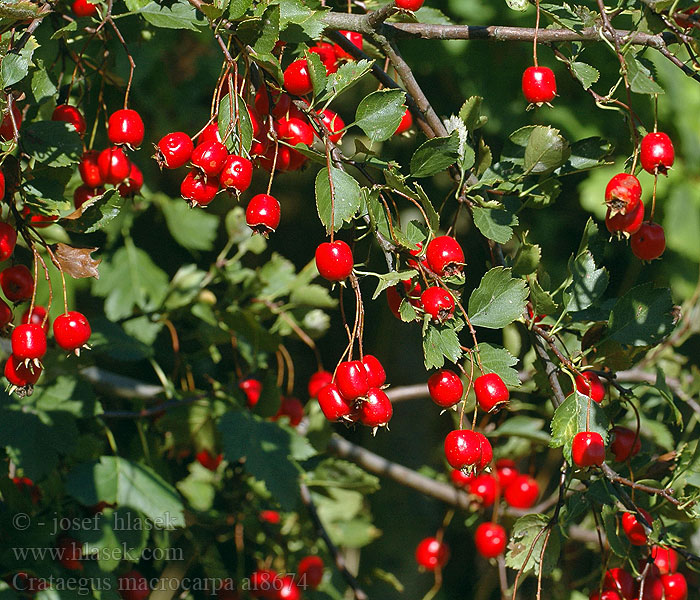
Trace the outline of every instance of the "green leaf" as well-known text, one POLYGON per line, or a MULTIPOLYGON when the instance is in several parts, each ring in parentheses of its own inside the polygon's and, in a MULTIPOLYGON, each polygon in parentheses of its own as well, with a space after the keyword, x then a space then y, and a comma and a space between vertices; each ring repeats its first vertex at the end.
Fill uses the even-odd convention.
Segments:
POLYGON ((541 249, 539 245, 533 245, 525 243, 520 247, 513 263, 513 274, 517 276, 524 276, 529 275, 535 272, 541 261, 541 249))
POLYGON ((573 281, 564 291, 564 306, 567 311, 576 311, 583 310, 593 305, 604 293, 608 285, 609 277, 605 268, 597 269, 593 256, 590 251, 586 250, 574 259, 569 260, 569 267, 573 281))
POLYGON ((540 174, 550 173, 565 163, 570 155, 570 149, 567 141, 558 130, 550 127, 537 126, 532 129, 525 150, 523 168, 527 173, 540 174))
POLYGON ((696 263, 700 262, 700 243, 698 243, 698 231, 700 231, 700 192, 692 182, 680 182, 673 185, 669 195, 664 204, 664 220, 663 224, 666 238, 666 246, 690 260, 696 263))
POLYGON ((211 250, 216 239, 217 231, 220 220, 219 216, 200 210, 190 208, 186 203, 179 200, 171 200, 162 195, 157 195, 156 200, 162 211, 167 223, 168 229, 177 243, 183 247, 192 250, 211 250))
POLYGON ((554 526, 548 540, 542 561, 542 552, 547 534, 545 529, 548 525, 549 519, 545 514, 529 514, 517 519, 513 526, 505 560, 506 566, 516 571, 522 570, 526 573, 534 569, 536 575, 541 570, 544 575, 551 573, 558 563, 560 551, 560 536, 558 527, 554 526))
POLYGON ((522 316, 526 307, 528 294, 525 280, 512 278, 510 268, 496 267, 486 273, 482 279, 478 288, 473 291, 470 297, 468 307, 468 314, 473 325, 493 329, 500 329, 522 316))
POLYGON ((544 290, 541 286, 536 277, 529 277, 528 284, 530 288, 530 298, 534 308, 534 313, 537 315, 550 315, 556 312, 558 305, 553 299, 550 293, 544 290))
POLYGON ((456 131, 448 137, 438 137, 430 139, 425 142, 416 150, 411 159, 410 164, 410 168, 411 176, 418 178, 432 176, 444 170, 456 162, 459 156, 459 137, 456 131))
POLYGON ((379 478, 368 473, 353 463, 340 459, 331 457, 323 460, 311 471, 307 472, 304 477, 304 481, 308 487, 320 487, 324 488, 335 487, 359 492, 366 496, 380 490, 379 478))
POLYGON ((34 51, 36 47, 36 43, 31 37, 31 42, 21 49, 19 53, 11 51, 4 55, 0 63, 0 77, 3 88, 11 87, 26 77, 28 73, 34 51))
POLYGON ((337 72, 329 76, 327 81, 325 98, 327 96, 336 96, 348 89, 357 82, 370 71, 372 63, 367 60, 363 59, 359 61, 351 61, 344 64, 339 67, 337 72))
POLYGON ((656 366, 656 379, 654 386, 660 393, 669 406, 673 415, 675 424, 678 427, 682 430, 684 427, 682 414, 675 401, 673 393, 668 384, 663 370, 660 366, 656 366))
POLYGON ((121 196, 116 188, 106 191, 102 194, 93 198, 86 202, 77 210, 73 213, 59 220, 58 223, 68 231, 79 233, 92 233, 100 230, 108 223, 118 215, 128 200, 121 196))
POLYGON ((254 52, 261 54, 268 54, 272 52, 279 38, 280 18, 280 6, 277 4, 270 4, 265 10, 261 18, 258 22, 254 45, 252 44, 254 52))
POLYGON ((58 121, 36 121, 22 128, 21 143, 24 151, 37 161, 49 167, 62 167, 77 164, 82 156, 82 141, 74 128, 67 123, 58 121))
POLYGON ((218 125, 219 134, 227 147, 230 153, 238 155, 246 155, 250 150, 253 139, 253 128, 251 118, 246 104, 242 98, 238 95, 238 119, 235 118, 236 112, 235 98, 231 99, 229 93, 221 99, 219 104, 218 125))
POLYGON ((180 498, 174 488, 149 467, 135 463, 119 456, 103 456, 97 461, 79 464, 70 471, 66 478, 66 492, 85 506, 93 506, 102 501, 112 504, 116 503, 120 507, 129 507, 142 513, 148 517, 156 528, 171 529, 184 526, 184 507, 180 498))
POLYGON ((318 96, 324 91, 326 84, 327 77, 325 65, 321 61, 320 57, 317 53, 309 52, 306 55, 308 70, 312 85, 314 95, 318 96))
POLYGON ((437 325, 429 324, 424 331, 423 338, 424 360, 426 369, 439 368, 443 366, 445 357, 451 362, 455 363, 462 357, 462 352, 457 333, 454 328, 448 325, 437 325))
POLYGON ((518 359, 511 354, 508 350, 500 346, 494 345, 487 343, 479 343, 479 354, 485 373, 497 373, 508 387, 518 387, 522 384, 519 379, 517 370, 512 368, 518 363, 518 359))
POLYGON ((411 270, 399 271, 401 272, 394 271, 384 274, 378 275, 379 281, 372 298, 373 300, 377 299, 382 292, 389 287, 394 286, 401 281, 409 279, 415 275, 415 271, 411 270))
POLYGON ((673 303, 669 289, 654 289, 653 283, 645 283, 630 290, 617 301, 611 312, 606 339, 610 338, 622 344, 637 346, 655 345, 661 342, 674 329, 673 303))
POLYGON ((235 21, 241 18, 246 14, 248 10, 252 5, 253 1, 251 0, 231 0, 229 7, 229 18, 231 21, 235 21))
POLYGON ((603 408, 588 397, 576 391, 570 395, 555 411, 551 424, 552 437, 550 447, 563 447, 563 453, 566 460, 572 465, 571 448, 574 436, 578 433, 584 431, 598 432, 606 443, 607 433, 610 427, 610 422, 603 408))
POLYGON ((15 20, 27 20, 35 18, 39 13, 42 7, 35 2, 28 0, 3 0, 0 4, 0 17, 15 20))
POLYGON ((625 53, 625 62, 627 70, 627 74, 631 91, 641 94, 665 94, 664 90, 654 79, 651 71, 641 60, 637 59, 632 52, 625 53))
POLYGON ((37 69, 32 73, 31 86, 32 94, 36 103, 40 103, 47 98, 53 97, 57 91, 56 87, 52 81, 48 70, 41 59, 36 59, 37 69))
POLYGON ((499 426, 493 432, 489 433, 489 438, 508 437, 518 437, 537 442, 548 444, 551 440, 551 436, 541 428, 545 425, 545 419, 538 419, 523 415, 516 415, 510 417, 499 426))
POLYGON ((567 163, 562 170, 566 172, 588 170, 604 164, 604 160, 610 153, 612 149, 610 142, 599 137, 592 137, 578 140, 571 145, 571 153, 567 163))
POLYGON ((573 73, 580 82, 585 90, 588 90, 592 85, 598 81, 600 73, 596 68, 586 63, 573 61, 570 65, 573 73))
POLYGON ((525 0, 506 0, 507 6, 512 10, 519 12, 523 12, 528 9, 529 3, 525 0))
POLYGON ((518 226, 519 222, 517 215, 505 209, 499 208, 487 208, 476 206, 473 209, 473 215, 474 223, 484 236, 499 243, 503 244, 507 242, 511 239, 513 232, 512 226, 518 226))
POLYGON ((335 231, 340 229, 344 221, 350 221, 360 208, 362 198, 360 186, 354 178, 338 168, 330 167, 330 178, 328 167, 318 171, 315 182, 315 190, 317 209, 321 221, 325 226, 329 233, 331 228, 335 231), (331 197, 330 179, 332 179, 333 189, 333 201, 331 197))
POLYGON ((486 124, 488 120, 488 117, 481 115, 481 106, 483 98, 479 96, 472 96, 466 100, 460 109, 459 113, 459 117, 464 123, 468 131, 473 131, 480 128, 486 124))
POLYGON ((323 20, 326 10, 314 3, 313 8, 308 6, 301 0, 280 0, 280 23, 281 39, 293 43, 307 43, 319 39, 325 27, 323 20))
POLYGON ((621 539, 618 529, 620 514, 618 507, 604 504, 601 512, 603 529, 611 549, 615 555, 624 558, 627 556, 628 552, 626 540, 621 539))
POLYGON ((360 101, 356 113, 356 123, 373 142, 386 140, 392 137, 405 112, 405 92, 394 89, 384 89, 371 93, 360 101))
POLYGON ((174 29, 186 29, 194 31, 198 31, 203 23, 197 19, 196 11, 189 3, 181 0, 173 4, 170 8, 162 6, 155 2, 150 2, 138 11, 144 18, 149 23, 159 28, 174 29))
POLYGON ((493 159, 491 151, 488 145, 484 142, 483 138, 480 138, 477 156, 475 164, 476 166, 476 176, 481 177, 491 165, 493 159))

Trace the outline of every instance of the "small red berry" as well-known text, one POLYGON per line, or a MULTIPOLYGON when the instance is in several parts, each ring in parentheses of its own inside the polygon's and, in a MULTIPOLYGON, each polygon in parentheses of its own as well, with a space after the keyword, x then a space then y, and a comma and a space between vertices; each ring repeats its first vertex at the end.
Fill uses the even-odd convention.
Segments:
POLYGON ((297 580, 299 587, 304 589, 308 588, 315 589, 319 586, 323 578, 324 568, 323 560, 319 556, 312 555, 302 558, 297 567, 297 580))
MULTIPOLYGON (((636 514, 631 512, 625 512, 622 516, 622 526, 631 544, 637 546, 642 546, 647 544, 647 535, 645 527, 638 519, 636 514)), ((654 520, 649 513, 643 509, 638 509, 650 526, 654 520)))
POLYGON ((364 356, 361 362, 363 363, 367 373, 368 383, 371 388, 380 388, 386 383, 386 373, 380 361, 374 355, 364 355, 364 356))
POLYGON ((14 227, 4 222, 0 222, 0 261, 6 261, 12 254, 16 245, 17 233, 14 227))
POLYGON ((643 202, 641 200, 635 207, 624 214, 619 212, 613 214, 610 208, 607 211, 605 221, 606 227, 611 234, 619 233, 626 234, 634 234, 641 226, 644 219, 645 210, 643 202))
POLYGON ((332 382, 333 376, 330 372, 323 370, 319 370, 310 377, 308 384, 308 394, 310 398, 316 398, 321 388, 332 382))
POLYGON ((45 355, 47 347, 46 335, 42 326, 31 323, 18 325, 12 332, 11 339, 13 355, 18 359, 32 361, 40 359, 45 355))
POLYGON ((14 116, 14 123, 16 126, 18 133, 22 122, 22 115, 15 101, 12 105, 12 117, 10 116, 9 110, 5 110, 2 121, 0 124, 0 139, 7 141, 14 139, 14 127, 12 118, 14 116))
POLYGON ((40 489, 30 478, 24 477, 13 477, 12 481, 19 491, 23 493, 27 492, 30 496, 33 504, 37 504, 41 500, 42 494, 40 489))
POLYGON ((540 492, 539 487, 536 480, 528 475, 519 475, 505 488, 504 497, 507 503, 512 507, 526 509, 531 508, 536 502, 540 492))
POLYGON ((394 135, 399 135, 407 131, 412 127, 413 123, 413 119, 412 114, 408 108, 407 108, 402 117, 401 120, 394 133, 394 135))
POLYGON ((281 216, 281 209, 279 201, 271 195, 265 194, 259 194, 251 198, 246 209, 246 223, 255 233, 259 233, 266 236, 275 231, 279 225, 281 216))
POLYGON ((461 273, 465 259, 463 251, 459 243, 453 237, 444 235, 434 238, 428 245, 426 251, 426 258, 429 268, 439 276, 449 276, 461 273))
POLYGON ((269 600, 276 599, 281 586, 279 575, 273 571, 266 569, 258 569, 252 573, 249 579, 250 594, 254 597, 259 598, 264 598, 269 600))
POLYGON ((75 189, 73 196, 74 205, 76 209, 79 209, 82 205, 96 197, 105 193, 105 188, 101 187, 97 188, 92 188, 83 184, 75 189))
POLYGON ((294 397, 286 397, 286 396, 281 399, 280 407, 273 420, 276 420, 282 417, 287 417, 291 426, 296 428, 300 423, 304 414, 304 406, 298 398, 294 397))
MULTIPOLYGON (((182 132, 173 132, 164 136, 157 144, 155 158, 161 168, 175 169, 183 166, 190 160, 194 147, 192 140, 188 135, 182 132)), ((218 134, 218 126, 214 124, 217 129, 218 134)))
POLYGON ((28 366, 21 360, 12 354, 5 363, 4 374, 9 383, 14 387, 26 390, 29 396, 30 390, 39 378, 42 372, 42 368, 35 365, 28 366))
POLYGON ((455 304, 453 296, 446 290, 438 286, 434 286, 426 289, 421 295, 421 301, 424 311, 431 316, 433 320, 440 322, 447 320, 453 316, 455 304))
POLYGON ((476 434, 479 438, 481 442, 481 449, 482 451, 481 458, 476 466, 479 471, 483 470, 488 466, 491 461, 493 457, 493 450, 491 445, 489 441, 483 433, 477 431, 476 434))
POLYGON ((638 435, 630 429, 620 426, 615 426, 612 430, 612 441, 610 445, 610 450, 614 453, 616 462, 623 462, 635 456, 641 449, 641 441, 638 435))
POLYGON ((605 386, 598 375, 591 371, 584 371, 575 377, 576 388, 579 393, 589 397, 598 404, 605 398, 605 386))
POLYGON ((326 128, 330 134, 329 138, 332 143, 338 143, 344 134, 345 123, 339 115, 329 109, 325 109, 319 113, 326 128))
POLYGON ((280 524, 281 518, 279 512, 274 510, 262 510, 259 514, 260 521, 274 525, 280 524))
POLYGON ((0 329, 4 328, 12 321, 13 315, 12 310, 4 300, 0 299, 0 329))
POLYGON ((641 200, 642 189, 639 181, 634 175, 626 173, 619 173, 611 178, 606 187, 605 194, 605 202, 608 206, 611 217, 618 213, 626 214, 628 211, 632 211, 641 200))
POLYGON ((301 600, 301 592, 294 579, 294 575, 286 575, 281 577, 279 586, 276 586, 276 590, 275 600, 301 600))
POLYGON ((284 79, 284 88, 291 94, 299 96, 305 95, 311 92, 313 88, 308 68, 307 60, 305 58, 293 61, 285 70, 283 75, 284 79))
POLYGON ((322 63, 325 67, 327 75, 337 72, 338 68, 337 56, 333 44, 325 42, 320 42, 310 48, 309 52, 317 54, 320 58, 322 63))
POLYGON ((475 477, 476 476, 473 471, 468 473, 459 469, 452 469, 450 472, 450 477, 453 484, 457 487, 462 488, 466 488, 475 477))
POLYGON ((556 81, 553 71, 547 67, 536 67, 532 66, 525 70, 522 77, 522 90, 526 100, 530 103, 535 104, 547 103, 551 101, 555 98, 557 90, 556 81))
POLYGON ((95 150, 91 150, 84 153, 78 166, 79 173, 85 185, 89 186, 91 188, 99 188, 106 182, 99 169, 98 162, 99 152, 95 150))
POLYGON ((97 15, 97 9, 96 5, 92 3, 87 0, 75 0, 72 5, 72 10, 74 14, 78 17, 91 17, 97 15))
POLYGON ((246 398, 246 403, 249 409, 250 408, 254 407, 259 401, 262 390, 262 383, 258 380, 251 378, 247 378, 239 381, 239 387, 243 392, 246 398))
POLYGON ((66 122, 72 125, 78 134, 82 136, 86 130, 86 123, 84 118, 79 109, 71 105, 64 104, 62 105, 58 105, 54 110, 52 116, 52 121, 61 121, 66 122))
POLYGON ((181 195, 192 207, 197 206, 206 206, 213 200, 219 190, 219 179, 215 176, 208 176, 204 175, 197 169, 192 169, 186 176, 181 184, 181 195))
POLYGON ((206 126, 202 132, 196 137, 197 145, 200 145, 206 142, 215 141, 222 143, 222 139, 219 132, 218 125, 215 121, 206 126))
POLYGON ((217 141, 206 141, 200 143, 193 151, 190 159, 192 164, 199 169, 205 174, 211 176, 216 176, 221 172, 228 156, 227 148, 221 143, 217 141))
POLYGON ((444 447, 445 455, 448 463, 455 469, 463 469, 477 465, 481 461, 482 455, 482 445, 480 437, 472 430, 461 429, 452 431, 445 437, 444 447))
POLYGON ((309 147, 313 144, 314 136, 314 131, 305 116, 297 117, 298 116, 282 117, 274 123, 280 138, 286 141, 291 145, 304 144, 309 147))
POLYGON ((415 554, 416 560, 419 566, 431 571, 444 567, 449 559, 449 547, 444 543, 433 537, 429 537, 422 540, 417 547, 415 554))
POLYGON ((320 244, 317 248, 315 254, 315 263, 320 275, 325 279, 329 281, 342 281, 348 277, 352 272, 354 261, 351 249, 348 244, 341 240, 337 240, 333 242, 325 242, 320 244))
POLYGON ((502 489, 504 489, 514 481, 519 474, 514 461, 507 459, 499 459, 496 463, 496 472, 499 483, 502 489))
POLYGON ((111 114, 108 120, 108 137, 111 143, 117 145, 126 145, 133 148, 139 147, 143 141, 145 132, 144 128, 144 124, 138 112, 131 109, 120 109, 111 114))
POLYGON ((498 484, 496 478, 489 474, 484 473, 474 478, 470 483, 469 488, 469 492, 478 498, 484 507, 489 507, 495 502, 496 494, 497 496, 498 484))
POLYGON ((647 576, 645 580, 643 593, 641 596, 640 600, 674 600, 665 595, 665 591, 663 583, 660 577, 654 576, 647 576))
MULTIPOLYGON (((340 30, 339 33, 345 37, 354 45, 359 49, 362 50, 363 46, 363 36, 361 33, 349 31, 340 30)), ((342 58, 350 60, 354 60, 354 57, 343 49, 340 45, 336 44, 334 46, 336 54, 338 58, 342 58)))
POLYGON ((603 586, 604 590, 611 590, 615 591, 625 600, 633 600, 636 596, 636 583, 632 575, 628 572, 621 568, 616 567, 606 571, 604 578, 603 586))
POLYGON ((241 156, 233 155, 228 155, 219 176, 220 183, 222 187, 228 190, 234 190, 239 193, 247 190, 251 183, 253 171, 253 166, 250 160, 241 156))
POLYGON ((144 180, 143 174, 139 167, 132 162, 130 168, 129 174, 126 180, 118 186, 118 191, 122 197, 132 197, 139 193, 143 185, 144 180))
POLYGON ((642 140, 641 144, 640 159, 643 169, 652 174, 658 173, 667 174, 667 170, 673 165, 675 156, 674 148, 670 138, 666 133, 658 132, 647 134, 642 140))
POLYGON ((58 345, 63 349, 70 352, 77 351, 87 343, 91 335, 91 328, 88 320, 82 313, 75 311, 69 311, 64 314, 59 315, 55 320, 53 326, 54 337, 58 345))
POLYGON ((204 467, 211 471, 216 471, 222 461, 224 455, 220 454, 215 455, 206 449, 203 449, 196 454, 196 460, 204 467))
POLYGON ((573 438, 571 451, 573 463, 580 468, 584 468, 592 466, 601 466, 605 459, 605 447, 602 436, 596 432, 585 431, 577 433, 573 438))
POLYGON ((448 369, 441 369, 432 375, 428 381, 428 388, 431 399, 439 406, 446 408, 451 407, 461 400, 463 392, 463 383, 456 373, 448 369))
POLYGON ((341 394, 336 383, 330 383, 323 387, 317 394, 317 399, 324 415, 330 421, 334 422, 349 416, 351 412, 351 408, 345 399, 341 394))
POLYGON ((0 171, 0 201, 4 200, 6 188, 6 183, 4 174, 0 171))
POLYGON ((48 334, 50 326, 50 320, 47 315, 47 310, 44 306, 38 305, 34 305, 30 318, 29 309, 28 307, 21 317, 20 323, 25 324, 30 323, 42 326, 46 334, 48 334))
POLYGON ((125 573, 118 578, 117 590, 120 596, 125 600, 146 600, 149 596, 151 592, 148 580, 137 570, 133 569, 125 573))
POLYGON ((651 261, 658 258, 663 254, 666 245, 664 229, 661 225, 652 222, 644 222, 637 232, 632 235, 630 244, 633 254, 642 261, 651 261))
POLYGON ((480 555, 486 558, 495 558, 504 552, 508 538, 504 528, 502 526, 495 523, 486 522, 479 525, 476 529, 474 539, 476 548, 480 555))
POLYGON ((495 408, 508 402, 509 398, 509 391, 502 379, 497 373, 489 373, 480 376, 474 382, 474 389, 477 401, 481 409, 487 412, 491 412, 495 408))
POLYGON ((339 391, 346 401, 352 401, 365 396, 370 388, 367 371, 364 365, 361 361, 345 361, 340 363, 336 369, 334 379, 339 391))
POLYGON ((677 572, 679 561, 677 552, 671 548, 665 548, 658 546, 654 546, 651 550, 651 556, 661 575, 677 572))
POLYGON ((395 3, 398 8, 411 11, 416 11, 422 7, 424 3, 424 0, 395 0, 395 3))
POLYGON ((393 408, 391 402, 386 394, 383 390, 376 388, 370 388, 366 394, 366 398, 362 402, 360 412, 360 419, 361 423, 369 427, 382 427, 387 425, 393 414, 393 408))
POLYGON ((0 286, 7 299, 16 303, 28 300, 32 297, 32 293, 34 286, 34 280, 32 274, 26 266, 18 264, 14 266, 5 268, 0 274, 0 286))
POLYGON ((129 175, 131 168, 131 163, 123 151, 120 147, 109 147, 102 151, 97 158, 97 162, 102 182, 116 185, 125 180, 129 175))
POLYGON ((686 579, 683 574, 679 573, 661 575, 661 580, 664 590, 665 600, 687 600, 688 596, 688 587, 686 579))

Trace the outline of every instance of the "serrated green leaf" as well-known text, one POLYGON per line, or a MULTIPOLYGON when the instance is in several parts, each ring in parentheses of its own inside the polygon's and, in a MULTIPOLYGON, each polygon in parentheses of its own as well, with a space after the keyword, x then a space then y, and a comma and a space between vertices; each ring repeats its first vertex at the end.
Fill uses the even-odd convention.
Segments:
POLYGON ((374 300, 387 288, 397 284, 401 281, 411 279, 411 277, 415 275, 415 271, 409 270, 398 272, 394 271, 384 274, 378 275, 379 281, 372 298, 374 300))
POLYGON ((416 150, 411 159, 410 164, 410 168, 411 176, 418 178, 432 176, 444 170, 456 162, 459 157, 459 137, 457 132, 455 132, 447 137, 438 137, 430 139, 425 142, 416 150))
POLYGON ((550 315, 555 313, 558 307, 558 303, 555 303, 550 293, 544 290, 541 286, 536 277, 530 277, 528 283, 530 290, 530 298, 536 315, 550 315))
POLYGON ((489 119, 485 116, 481 115, 481 106, 483 98, 479 96, 472 96, 466 100, 460 109, 459 113, 459 117, 464 123, 468 131, 473 131, 480 128, 486 124, 489 119))
POLYGON ((330 171, 326 168, 319 170, 315 180, 315 191, 317 210, 321 221, 329 233, 332 228, 335 232, 340 229, 344 221, 350 221, 360 208, 362 200, 361 189, 357 181, 347 173, 335 167, 331 167, 330 171), (330 178, 332 178, 333 188, 333 200, 331 194, 330 178))
POLYGON ((52 81, 49 73, 41 59, 36 59, 37 69, 32 73, 31 86, 32 94, 36 103, 41 103, 44 99, 55 96, 57 90, 56 87, 52 81))
POLYGON ((156 198, 165 218, 168 229, 173 238, 180 246, 192 250, 212 250, 215 241, 220 220, 218 216, 201 210, 191 208, 185 203, 179 200, 171 200, 159 194, 156 198))
POLYGON ((48 167, 62 167, 77 164, 82 156, 82 142, 79 135, 72 126, 67 123, 58 121, 37 121, 22 127, 22 134, 20 139, 23 150, 37 161, 48 167))
POLYGON ((485 273, 478 287, 471 294, 468 306, 468 314, 473 325, 493 329, 500 329, 522 316, 526 307, 528 294, 525 280, 512 278, 510 268, 496 267, 485 273))
POLYGON ((446 358, 451 362, 456 363, 462 355, 460 343, 456 331, 448 325, 435 325, 429 324, 425 330, 423 336, 424 362, 426 369, 439 368, 443 366, 446 358))
POLYGON ((608 285, 609 277, 605 268, 597 268, 591 252, 587 250, 569 261, 569 267, 573 281, 564 291, 564 306, 567 311, 576 311, 583 310, 593 305, 604 293, 608 285))
POLYGON ((664 90, 653 78, 651 70, 644 64, 631 52, 625 53, 625 62, 627 71, 627 75, 631 91, 641 94, 665 94, 664 90))
POLYGON ((588 90, 592 85, 598 81, 600 74, 596 68, 586 63, 574 61, 570 64, 572 71, 576 77, 581 83, 584 89, 588 90))
POLYGON ((473 209, 473 215, 474 223, 484 236, 498 243, 504 244, 510 240, 513 234, 512 226, 517 226, 519 222, 517 215, 505 209, 497 208, 487 208, 476 206, 473 209))
POLYGON ((316 96, 320 95, 325 89, 327 79, 326 68, 322 62, 320 57, 317 53, 309 52, 306 55, 308 70, 313 90, 313 94, 316 96))
POLYGON ((655 345, 662 341, 674 328, 673 304, 669 289, 655 289, 652 283, 645 283, 630 290, 618 300, 611 312, 606 339, 610 338, 622 344, 637 346, 655 345))
POLYGON ((500 346, 487 343, 479 343, 479 354, 485 373, 497 373, 508 387, 518 387, 522 384, 519 379, 517 370, 512 368, 518 363, 518 359, 511 354, 508 350, 500 346))
POLYGON ((3 88, 11 87, 23 79, 28 75, 29 68, 36 44, 32 37, 31 42, 24 46, 19 53, 12 51, 5 54, 0 63, 0 77, 3 88))
POLYGON ((385 89, 371 93, 360 101, 356 113, 356 125, 360 127, 370 139, 375 142, 387 140, 393 136, 405 112, 405 91, 393 89, 385 89))
POLYGON ((236 118, 236 98, 232 98, 228 93, 219 101, 219 111, 217 124, 220 136, 230 153, 238 155, 246 155, 250 150, 253 139, 253 129, 251 117, 246 104, 242 98, 238 95, 238 118, 236 118))
POLYGON ((92 233, 100 230, 108 223, 117 216, 123 207, 127 200, 119 194, 117 189, 110 189, 104 193, 91 199, 80 207, 74 214, 61 219, 57 222, 68 231, 79 233, 92 233), (75 219, 72 215, 76 215, 75 219))
POLYGON ((558 527, 554 526, 548 540, 541 565, 542 552, 547 533, 545 529, 550 519, 544 514, 530 514, 517 519, 513 526, 505 559, 506 566, 516 571, 522 570, 525 574, 534 569, 535 574, 539 574, 540 568, 545 575, 551 573, 558 563, 560 551, 560 536, 558 527))
POLYGON ((537 126, 532 129, 525 149, 523 167, 527 173, 538 174, 550 173, 565 163, 569 157, 570 151, 568 142, 556 129, 549 127, 537 126))
POLYGON ((513 274, 517 276, 524 276, 529 275, 535 272, 540 263, 541 257, 541 249, 539 245, 533 245, 525 243, 521 246, 513 263, 513 274))
POLYGON ((603 504, 601 513, 603 528, 606 537, 610 547, 614 554, 620 557, 626 557, 628 553, 627 543, 622 540, 619 534, 618 527, 620 512, 619 507, 603 504))
POLYGON ((598 137, 591 137, 575 141, 571 146, 571 154, 566 164, 562 169, 563 172, 579 171, 591 169, 604 164, 604 160, 610 153, 612 149, 612 145, 605 139, 598 137))
POLYGON ((149 23, 159 28, 174 29, 185 29, 194 31, 198 31, 202 23, 197 18, 196 12, 193 6, 186 2, 178 1, 173 4, 170 8, 162 6, 155 2, 150 2, 138 11, 144 18, 149 23))
POLYGON ((537 442, 548 444, 551 438, 549 434, 541 428, 545 425, 545 419, 539 419, 522 415, 515 415, 507 419, 498 427, 493 432, 489 433, 489 438, 508 437, 518 437, 537 442))
POLYGON ((363 59, 362 60, 348 62, 340 66, 337 72, 328 77, 324 99, 328 96, 336 96, 356 83, 371 70, 371 62, 367 60, 363 59))
POLYGON ((556 409, 551 424, 552 438, 550 442, 550 448, 562 447, 563 454, 568 463, 572 465, 571 446, 574 438, 577 433, 585 431, 598 432, 602 437, 605 444, 607 440, 607 433, 610 427, 610 422, 603 408, 588 397, 576 391, 567 397, 565 401, 556 409))

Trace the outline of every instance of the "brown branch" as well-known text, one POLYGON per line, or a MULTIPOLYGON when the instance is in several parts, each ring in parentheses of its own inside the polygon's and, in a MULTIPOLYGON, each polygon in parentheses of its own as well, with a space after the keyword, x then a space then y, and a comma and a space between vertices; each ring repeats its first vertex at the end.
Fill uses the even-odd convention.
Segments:
POLYGON ((675 506, 679 506, 681 502, 672 496, 672 490, 657 488, 637 483, 621 476, 605 463, 602 464, 601 470, 607 479, 611 481, 646 493, 660 496, 675 506))
POLYGON ((549 381, 553 391, 552 402, 556 410, 567 398, 561 387, 558 377, 559 369, 550 358, 544 340, 540 336, 536 335, 533 340, 535 351, 544 364, 545 368, 545 373, 549 381))

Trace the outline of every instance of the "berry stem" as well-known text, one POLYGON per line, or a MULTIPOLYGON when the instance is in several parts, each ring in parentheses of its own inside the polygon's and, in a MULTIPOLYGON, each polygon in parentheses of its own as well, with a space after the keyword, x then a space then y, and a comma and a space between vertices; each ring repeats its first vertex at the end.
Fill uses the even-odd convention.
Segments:
POLYGON ((130 67, 130 71, 127 85, 124 98, 124 103, 123 108, 128 109, 128 103, 129 95, 133 79, 134 71, 136 66, 132 56, 128 49, 128 47, 119 29, 114 22, 111 16, 108 16, 107 21, 111 26, 125 51, 130 67))
POLYGON ((540 9, 539 0, 535 0, 536 12, 536 19, 534 36, 533 41, 533 62, 535 67, 538 67, 537 48, 538 42, 538 38, 540 19, 540 9))

